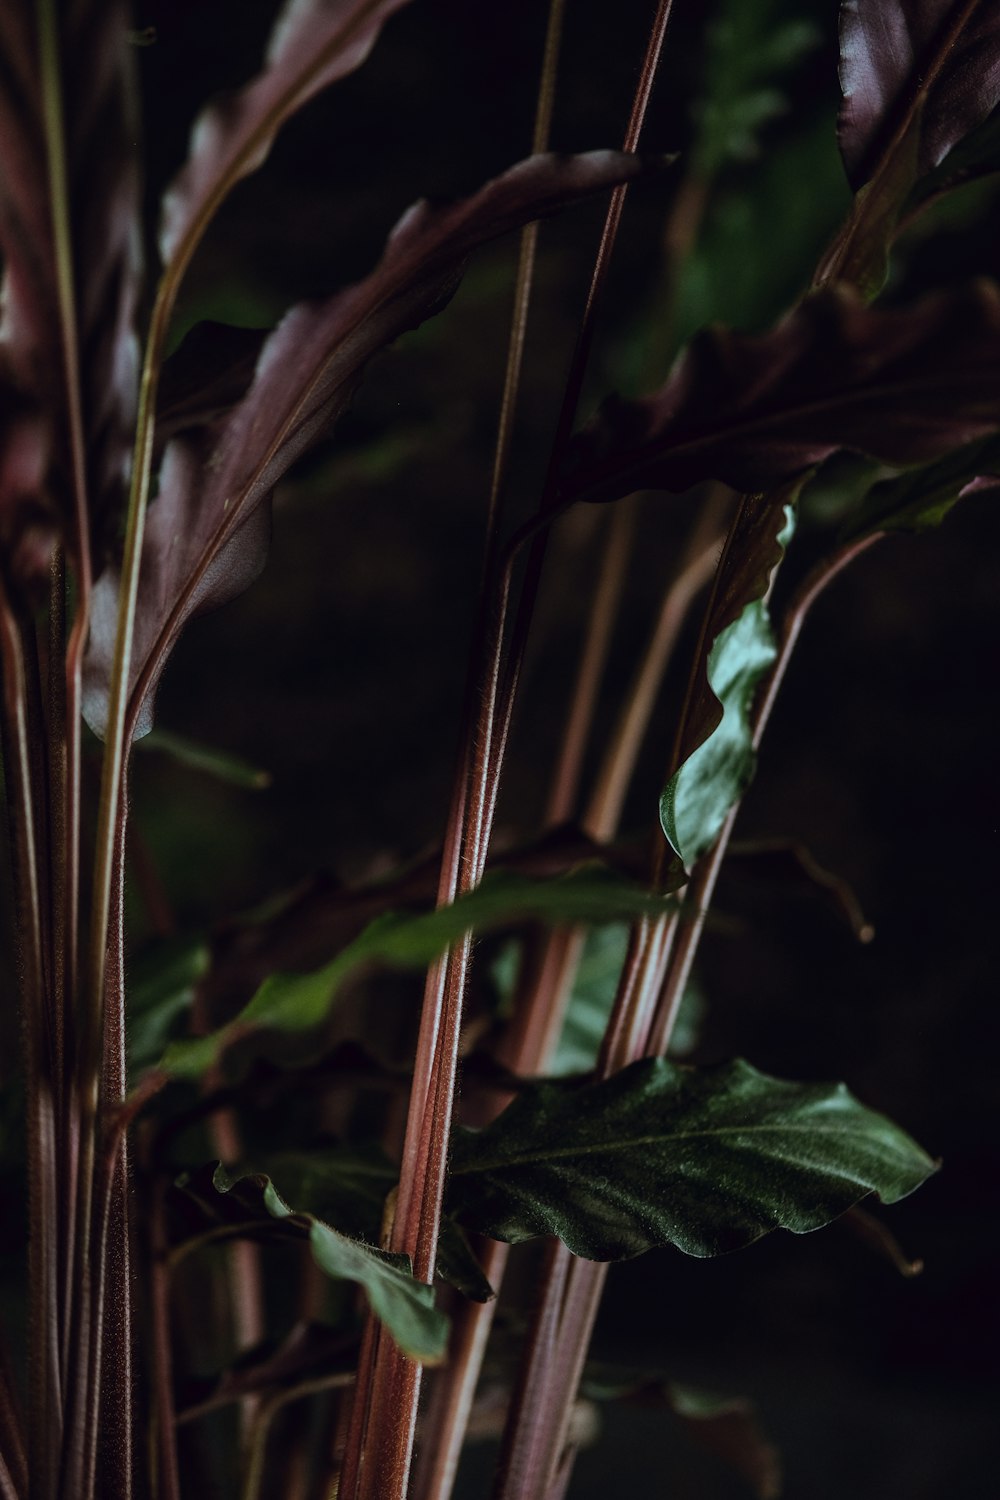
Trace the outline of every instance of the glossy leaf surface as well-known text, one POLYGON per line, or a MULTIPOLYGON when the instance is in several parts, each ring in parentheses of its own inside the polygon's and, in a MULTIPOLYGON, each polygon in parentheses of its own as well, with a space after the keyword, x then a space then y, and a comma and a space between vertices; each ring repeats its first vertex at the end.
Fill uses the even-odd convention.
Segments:
POLYGON ((863 453, 895 465, 934 459, 997 428, 1000 408, 1000 300, 992 284, 984 282, 969 288, 933 293, 904 309, 875 310, 846 287, 828 287, 810 296, 772 330, 756 337, 713 328, 695 337, 658 394, 640 400, 609 402, 576 439, 564 488, 565 500, 609 501, 644 487, 680 491, 706 479, 719 479, 748 492, 783 483, 841 448, 863 453))
POLYGON ((468 1227, 510 1242, 556 1233, 576 1254, 598 1260, 624 1259, 659 1245, 673 1244, 689 1255, 711 1256, 743 1246, 778 1227, 800 1234, 823 1226, 872 1191, 891 1204, 914 1190, 936 1169, 929 1157, 895 1124, 856 1101, 843 1085, 794 1084, 768 1077, 742 1061, 705 1071, 689 1071, 665 1059, 647 1059, 604 1081, 578 1090, 545 1083, 524 1090, 493 1124, 481 1132, 458 1131, 453 1151, 450 1205, 468 1227))
POLYGON ((173 1044, 160 1064, 171 1075, 197 1078, 217 1063, 230 1045, 244 1041, 248 1034, 270 1032, 311 1033, 323 1023, 345 979, 362 965, 376 963, 399 968, 422 968, 470 930, 482 931, 526 919, 554 924, 601 924, 667 910, 672 898, 653 894, 598 867, 583 867, 557 880, 540 882, 498 871, 454 905, 415 915, 387 914, 376 919, 328 965, 312 974, 275 976, 265 981, 243 1012, 225 1027, 210 1036, 173 1044))
POLYGON ((842 105, 838 128, 841 150, 851 182, 857 189, 870 179, 896 139, 910 129, 916 133, 915 165, 918 176, 935 167, 968 132, 985 120, 1000 98, 1000 11, 987 0, 843 0, 840 26, 842 105))
MULTIPOLYGON (((597 151, 580 157, 543 155, 523 161, 471 197, 442 208, 420 203, 410 209, 393 231, 380 264, 368 278, 322 303, 295 306, 264 343, 248 393, 221 425, 170 443, 164 456, 158 498, 150 508, 146 530, 132 660, 130 725, 133 735, 147 732, 152 723, 152 695, 173 644, 190 615, 235 596, 255 578, 263 565, 269 535, 266 502, 287 469, 342 415, 370 357, 447 304, 457 287, 463 263, 472 250, 500 234, 637 175, 644 167, 637 157, 597 151)), ((117 614, 118 575, 111 568, 95 587, 91 645, 86 671, 84 709, 88 723, 100 734, 104 728, 117 614)))
POLYGON ((375 1315, 381 1320, 399 1347, 412 1358, 431 1364, 443 1359, 448 1335, 448 1319, 434 1307, 434 1289, 413 1279, 407 1256, 391 1255, 339 1232, 309 1213, 301 1213, 290 1207, 267 1174, 231 1175, 219 1165, 212 1180, 219 1193, 237 1193, 240 1203, 257 1214, 262 1210, 287 1227, 292 1234, 307 1237, 314 1262, 331 1278, 353 1281, 362 1288, 375 1315))

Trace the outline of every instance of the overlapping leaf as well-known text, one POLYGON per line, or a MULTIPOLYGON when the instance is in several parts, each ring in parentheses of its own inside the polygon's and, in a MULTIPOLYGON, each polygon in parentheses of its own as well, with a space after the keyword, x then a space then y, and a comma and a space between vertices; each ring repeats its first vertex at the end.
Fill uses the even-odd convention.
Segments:
POLYGON ((933 172, 964 137, 982 123, 1000 100, 1000 17, 995 6, 976 0, 843 0, 840 25, 842 102, 838 131, 842 157, 856 195, 852 210, 818 267, 816 281, 849 280, 869 296, 879 292, 887 272, 889 251, 904 206, 923 177, 933 172))
POLYGON ((435 1365, 444 1357, 449 1327, 447 1318, 435 1308, 433 1288, 414 1279, 408 1257, 390 1254, 340 1232, 309 1213, 298 1212, 286 1202, 268 1175, 256 1173, 232 1175, 219 1165, 212 1180, 218 1193, 235 1194, 251 1216, 264 1211, 296 1237, 307 1237, 315 1264, 330 1277, 352 1281, 362 1288, 373 1311, 402 1350, 413 1359, 435 1365))
POLYGON ((525 1089, 493 1124, 480 1132, 458 1131, 453 1149, 448 1205, 469 1228, 510 1242, 556 1233, 575 1253, 598 1261, 625 1258, 668 1243, 694 1256, 709 1256, 738 1248, 779 1227, 800 1234, 823 1226, 870 1192, 891 1204, 916 1189, 936 1166, 899 1127, 855 1100, 843 1085, 795 1084, 767 1077, 741 1061, 706 1071, 687 1070, 665 1059, 646 1059, 597 1084, 580 1089, 545 1083, 525 1089))
POLYGON ((565 499, 609 501, 643 487, 681 490, 711 477, 748 491, 773 487, 841 449, 861 452, 895 465, 930 460, 996 429, 1000 410, 1000 300, 993 285, 983 282, 971 287, 933 293, 904 309, 872 309, 847 288, 829 287, 809 297, 771 331, 755 337, 713 328, 700 334, 680 357, 664 387, 656 395, 630 402, 610 402, 576 438, 564 487, 565 499))
POLYGON ((59 113, 47 93, 40 52, 39 9, 28 0, 9 0, 0 9, 0 138, 4 142, 0 175, 0 246, 4 261, 4 308, 0 337, 21 391, 36 398, 47 412, 46 494, 56 502, 52 524, 82 546, 71 519, 86 497, 98 532, 114 518, 129 450, 136 391, 137 353, 132 327, 138 269, 137 184, 130 115, 127 10, 124 0, 59 6, 57 47, 62 66, 63 149, 60 172, 51 160, 46 135, 46 117, 54 132, 59 113), (61 291, 53 202, 68 226, 73 316, 61 291), (78 453, 85 473, 75 474, 71 403, 78 398, 84 430, 78 453))
POLYGON ((305 1034, 307 1040, 326 1019, 345 980, 363 965, 376 963, 404 969, 424 967, 470 930, 482 931, 524 920, 562 925, 611 923, 667 910, 671 897, 653 894, 601 868, 585 866, 557 880, 538 881, 501 872, 487 876, 480 886, 450 906, 414 915, 386 914, 370 923, 335 959, 314 974, 277 975, 265 981, 250 1002, 231 1023, 209 1036, 172 1044, 160 1066, 173 1076, 198 1078, 221 1061, 230 1048, 240 1044, 240 1061, 246 1061, 247 1041, 252 1050, 266 1033, 305 1034))
MULTIPOLYGON (((348 403, 370 357, 446 304, 455 290, 465 258, 477 246, 508 230, 638 174, 644 168, 637 157, 598 151, 578 157, 537 156, 519 164, 469 198, 446 207, 413 206, 394 229, 378 268, 365 280, 321 304, 294 307, 264 345, 250 390, 220 429, 171 443, 165 454, 158 498, 149 511, 132 657, 130 728, 140 734, 151 728, 153 692, 169 652, 186 620, 198 610, 225 601, 246 586, 263 564, 268 530, 265 503, 277 482, 304 450, 330 427, 348 403)), ((90 725, 100 733, 106 720, 118 582, 113 569, 96 586, 84 708, 90 725)))
POLYGON ((197 233, 235 183, 259 167, 266 158, 278 132, 287 119, 323 89, 357 69, 367 58, 385 22, 409 0, 287 0, 270 39, 263 71, 244 89, 212 104, 197 120, 192 134, 190 159, 165 197, 160 242, 163 259, 168 262, 186 238, 197 233))
POLYGON ((883 531, 923 531, 939 525, 963 495, 985 485, 992 487, 999 482, 993 477, 1000 472, 1000 437, 992 436, 961 448, 937 462, 884 479, 871 486, 845 524, 843 534, 845 542, 883 531))
POLYGON ((842 106, 837 130, 849 179, 856 190, 870 180, 896 140, 909 130, 916 134, 915 161, 917 176, 934 169, 968 132, 985 120, 1000 99, 1000 10, 985 0, 843 0, 840 25, 842 106))

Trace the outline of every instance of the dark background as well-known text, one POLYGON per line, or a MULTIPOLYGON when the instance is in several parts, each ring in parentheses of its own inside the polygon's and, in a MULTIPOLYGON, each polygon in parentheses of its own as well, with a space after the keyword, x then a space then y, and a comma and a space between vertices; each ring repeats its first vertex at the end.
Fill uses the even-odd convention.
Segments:
MULTIPOLYGON (((778 1233, 735 1256, 702 1263, 661 1251, 614 1269, 595 1344, 600 1356, 752 1397, 784 1454, 789 1498, 979 1500, 995 1492, 997 1147, 992 1125, 996 1043, 998 516, 993 495, 967 500, 936 535, 881 542, 817 605, 791 669, 740 824, 740 837, 794 836, 853 884, 877 937, 863 947, 822 900, 733 874, 723 880, 699 975, 709 1003, 698 1060, 744 1056, 763 1070, 801 1079, 836 1079, 904 1125, 944 1165, 938 1177, 883 1217, 926 1272, 907 1281, 838 1226, 802 1240, 778 1233)), ((257 795, 223 787, 150 753, 136 758, 135 811, 183 923, 202 928, 321 867, 357 879, 429 848, 439 836, 446 805, 502 368, 515 247, 510 242, 479 255, 448 312, 377 361, 335 439, 279 494, 270 566, 248 596, 189 628, 161 689, 159 723, 267 767, 274 785, 257 795)), ((519 0, 502 7, 424 0, 392 20, 367 67, 305 111, 282 136, 266 169, 236 191, 193 272, 183 314, 266 323, 300 297, 320 296, 366 272, 393 221, 416 196, 463 191, 526 153, 545 7, 519 0)), ((813 134, 820 145, 808 172, 781 178, 771 218, 720 244, 717 274, 731 301, 718 314, 749 327, 767 323, 808 279, 812 256, 847 201, 836 163, 834 5, 804 4, 826 36, 790 84, 791 110, 763 138, 771 162, 813 134), (726 255, 751 266, 745 296, 726 269, 726 255)), ((500 837, 530 837, 538 825, 603 539, 604 512, 570 515, 555 537, 499 814, 500 837)), ((203 98, 251 73, 274 7, 245 0, 163 0, 138 7, 157 41, 139 50, 151 203, 180 161, 189 124, 203 98)), ((515 516, 534 503, 600 217, 585 208, 545 230, 510 500, 515 516)), ((619 142, 651 5, 571 5, 554 145, 581 150, 619 142)), ((579 1460, 572 1497, 621 1493, 701 1500, 745 1493, 717 1462, 696 1452, 666 1413, 628 1408, 606 1412, 603 1438, 579 1460)), ((645 322, 671 186, 667 179, 632 195, 587 400, 634 377, 656 335, 645 322)), ((683 532, 692 502, 661 496, 643 500, 635 563, 597 722, 609 725, 683 532)), ((890 296, 997 267, 993 189, 900 257, 890 296)), ((689 89, 700 59, 701 7, 681 6, 645 139, 655 151, 689 144, 689 89)), ((628 807, 628 830, 650 827, 681 681, 670 679, 628 807)), ((760 161, 734 170, 723 186, 738 199, 774 191, 760 161)), ((484 1494, 486 1480, 473 1466, 465 1493, 484 1494)))

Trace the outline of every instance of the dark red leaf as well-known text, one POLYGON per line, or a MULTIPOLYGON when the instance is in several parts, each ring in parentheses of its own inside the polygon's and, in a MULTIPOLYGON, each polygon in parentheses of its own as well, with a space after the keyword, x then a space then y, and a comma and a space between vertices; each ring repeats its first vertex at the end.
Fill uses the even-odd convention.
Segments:
POLYGON ((843 448, 898 465, 928 460, 993 431, 1000 423, 1000 299, 993 285, 982 281, 972 287, 934 293, 905 309, 871 309, 848 287, 827 287, 809 297, 771 331, 757 337, 714 328, 700 334, 679 359, 663 389, 643 400, 609 402, 574 441, 562 500, 612 500, 644 487, 679 491, 712 477, 749 492, 779 484, 843 448))
POLYGON ((915 168, 918 176, 932 170, 968 132, 981 123, 1000 100, 1000 9, 990 0, 843 0, 840 25, 842 105, 838 129, 841 150, 850 181, 856 190, 871 179, 882 161, 909 129, 916 131, 915 168))
MULTIPOLYGON (((159 496, 149 513, 132 658, 130 730, 141 735, 152 726, 152 695, 174 640, 191 614, 234 596, 263 565, 267 528, 261 508, 291 464, 332 425, 346 407, 370 357, 447 304, 458 284, 465 259, 476 246, 598 191, 635 177, 646 168, 640 158, 607 151, 578 156, 537 155, 519 164, 469 198, 441 208, 422 202, 410 209, 392 232, 381 262, 369 277, 323 303, 295 306, 263 345, 252 387, 218 432, 175 441, 166 449, 159 496)), ((108 570, 95 589, 91 642, 85 681, 85 716, 98 733, 105 725, 118 584, 116 571, 108 570)))
POLYGON ((233 185, 264 163, 276 135, 286 120, 321 90, 358 68, 369 54, 385 21, 409 0, 288 0, 271 36, 263 71, 245 88, 214 103, 197 120, 192 134, 190 159, 165 197, 160 242, 163 259, 168 262, 190 233, 197 234, 233 185))

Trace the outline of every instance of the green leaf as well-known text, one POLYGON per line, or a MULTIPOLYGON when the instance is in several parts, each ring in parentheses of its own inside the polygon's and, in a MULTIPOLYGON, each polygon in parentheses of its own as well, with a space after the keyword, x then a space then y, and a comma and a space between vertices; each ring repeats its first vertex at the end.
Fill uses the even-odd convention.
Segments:
POLYGON ((760 1074, 744 1061, 698 1072, 661 1058, 641 1061, 604 1081, 579 1089, 545 1082, 525 1089, 492 1125, 478 1133, 459 1129, 454 1143, 448 1206, 467 1227, 513 1244, 538 1235, 558 1235, 575 1254, 597 1260, 623 1259, 669 1243, 694 1256, 713 1256, 748 1244, 777 1227, 801 1234, 822 1227, 872 1191, 891 1203, 914 1191, 935 1169, 935 1164, 898 1126, 855 1100, 844 1086, 789 1083, 760 1074))
POLYGON ((373 1311, 405 1354, 428 1365, 438 1363, 445 1357, 449 1327, 448 1319, 434 1307, 433 1288, 413 1279, 408 1257, 390 1254, 346 1236, 309 1213, 296 1212, 283 1198, 268 1175, 257 1173, 231 1174, 220 1164, 212 1180, 218 1192, 227 1194, 237 1191, 242 1202, 258 1210, 261 1206, 272 1218, 287 1226, 291 1233, 308 1238, 314 1261, 331 1278, 349 1280, 361 1286, 373 1311))
POLYGON ((967 488, 978 478, 1000 472, 1000 438, 992 436, 966 446, 936 462, 880 481, 869 488, 860 504, 844 525, 843 540, 849 541, 882 531, 924 531, 939 526, 967 488))
POLYGON ((753 159, 760 150, 758 136, 764 126, 787 110, 787 98, 775 85, 781 76, 793 70, 804 55, 818 44, 821 34, 809 22, 777 19, 773 2, 748 6, 741 0, 723 0, 706 32, 703 97, 695 109, 698 134, 693 161, 694 171, 701 180, 710 180, 729 160, 742 161, 753 159))
POLYGON ((269 787, 272 779, 269 772, 256 768, 238 756, 199 743, 169 731, 155 728, 137 743, 142 751, 159 751, 185 767, 208 774, 218 780, 249 790, 260 790, 269 787))
MULTIPOLYGON (((718 628, 725 615, 719 614, 719 589, 712 601, 706 639, 712 641, 703 675, 696 670, 695 689, 684 711, 681 762, 663 791, 660 806, 661 823, 666 836, 688 870, 716 839, 731 808, 738 802, 752 777, 756 759, 753 744, 752 710, 758 687, 775 660, 777 649, 766 604, 761 597, 791 535, 793 516, 792 506, 783 506, 784 525, 773 540, 777 549, 770 569, 751 582, 752 596, 734 620, 718 628)), ((731 544, 720 566, 721 575, 735 550, 731 544)))
POLYGON ((183 1030, 193 1004, 195 987, 208 971, 210 959, 209 947, 200 939, 173 939, 152 944, 141 952, 130 969, 128 988, 128 1056, 130 1072, 135 1073, 155 1063, 171 1040, 183 1030))
POLYGON ((719 726, 670 779, 662 795, 660 809, 663 831, 689 871, 715 840, 732 806, 738 801, 752 778, 756 759, 752 744, 751 710, 758 685, 776 658, 777 650, 766 605, 759 600, 748 605, 737 620, 717 637, 708 659, 708 681, 724 712, 719 726))
POLYGON ((386 914, 372 921, 335 959, 314 973, 303 975, 275 975, 264 982, 244 1010, 226 1026, 209 1036, 173 1044, 159 1065, 174 1076, 196 1078, 218 1063, 230 1045, 265 1030, 291 1033, 315 1031, 327 1017, 346 978, 365 964, 378 963, 401 969, 425 967, 470 930, 482 931, 524 920, 554 924, 598 925, 666 911, 672 898, 655 895, 595 864, 583 866, 554 880, 541 881, 500 870, 488 876, 478 888, 447 908, 419 914, 386 914))
MULTIPOLYGON (((608 1023, 625 957, 629 930, 626 924, 615 924, 593 930, 587 934, 568 1005, 562 1032, 548 1074, 557 1077, 570 1076, 593 1070, 608 1023)), ((671 1054, 681 1055, 695 1046, 695 1032, 703 1005, 702 998, 694 986, 688 985, 671 1039, 671 1054)), ((491 973, 505 1005, 513 995, 517 980, 521 945, 514 942, 505 946, 492 965, 491 973)))

